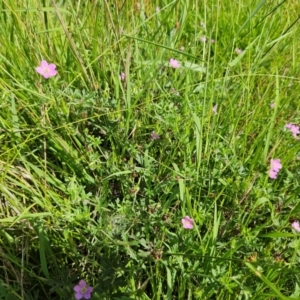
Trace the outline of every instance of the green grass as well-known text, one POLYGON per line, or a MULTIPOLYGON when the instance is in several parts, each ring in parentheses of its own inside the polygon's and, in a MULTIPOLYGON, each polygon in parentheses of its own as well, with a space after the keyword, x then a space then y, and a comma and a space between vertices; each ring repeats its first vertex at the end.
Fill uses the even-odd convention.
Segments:
POLYGON ((219 1, 215 0, 107 1, 0 0, 0 143, 0 299, 75 299, 73 288, 82 278, 94 289, 91 299, 141 300, 176 299, 300 299, 299 257, 300 253, 299 234, 291 228, 291 222, 300 220, 300 144, 284 126, 289 123, 299 125, 300 61, 299 1, 219 1), (43 59, 56 64, 59 75, 46 80, 34 70, 43 59), (269 179, 270 158, 281 158, 282 167, 276 179, 269 179), (195 220, 194 230, 185 230, 180 221, 186 214, 195 220), (169 66, 170 57, 177 59, 181 65, 177 70, 169 66), (153 131, 161 137, 156 140, 150 138, 153 131), (127 80, 118 79, 123 71, 127 80), (235 52, 236 47, 244 51, 239 55, 235 52), (205 43, 199 39, 204 36, 208 39, 205 43), (217 113, 211 111, 217 105, 217 113))

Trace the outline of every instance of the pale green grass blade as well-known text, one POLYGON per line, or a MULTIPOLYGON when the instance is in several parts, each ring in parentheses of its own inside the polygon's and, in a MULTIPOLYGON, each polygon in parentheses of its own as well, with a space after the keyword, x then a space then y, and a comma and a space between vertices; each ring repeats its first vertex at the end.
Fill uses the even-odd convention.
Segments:
POLYGON ((270 125, 268 128, 268 130, 265 144, 264 153, 263 152, 264 157, 263 158, 265 162, 268 156, 271 139, 273 133, 273 129, 274 127, 277 114, 277 111, 280 104, 280 96, 279 89, 280 89, 278 73, 276 71, 276 78, 275 76, 276 84, 276 91, 275 89, 276 94, 274 110, 272 116, 270 123, 270 125))
POLYGON ((16 218, 17 217, 12 217, 4 218, 0 219, 0 223, 5 223, 12 224, 9 226, 13 226, 16 223, 21 220, 39 219, 41 218, 53 216, 52 215, 51 213, 44 212, 38 213, 34 213, 26 214, 26 211, 20 215, 20 216, 16 218))
POLYGON ((250 15, 243 25, 241 27, 239 30, 239 32, 246 26, 257 13, 263 6, 266 2, 266 0, 261 0, 250 14, 250 15))

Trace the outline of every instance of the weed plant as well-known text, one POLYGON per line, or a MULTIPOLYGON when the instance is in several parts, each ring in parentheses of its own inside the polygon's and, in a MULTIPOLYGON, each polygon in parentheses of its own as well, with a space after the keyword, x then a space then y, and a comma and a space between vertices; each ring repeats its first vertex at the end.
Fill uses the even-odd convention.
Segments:
POLYGON ((299 1, 153 0, 60 0, 0 0, 0 143, 0 299, 84 299, 146 300, 173 299, 300 299, 300 241, 299 237, 300 151, 299 135, 300 51, 299 1), (94 289, 88 291, 81 280, 94 289))

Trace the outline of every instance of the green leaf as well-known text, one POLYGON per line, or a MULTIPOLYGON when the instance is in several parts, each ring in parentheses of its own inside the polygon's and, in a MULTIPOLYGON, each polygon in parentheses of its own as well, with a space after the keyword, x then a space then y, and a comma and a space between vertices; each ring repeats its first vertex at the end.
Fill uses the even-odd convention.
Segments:
POLYGON ((296 235, 292 233, 278 232, 270 232, 272 233, 260 234, 259 237, 275 238, 290 237, 295 237, 296 235))

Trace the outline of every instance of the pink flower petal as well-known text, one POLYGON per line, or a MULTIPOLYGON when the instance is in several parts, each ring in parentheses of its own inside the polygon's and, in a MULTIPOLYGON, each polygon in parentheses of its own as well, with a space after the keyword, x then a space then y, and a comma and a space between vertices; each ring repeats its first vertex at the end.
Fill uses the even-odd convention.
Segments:
POLYGON ((276 179, 277 177, 277 172, 271 169, 269 172, 269 177, 272 179, 276 179))
POLYGON ((36 71, 40 74, 43 75, 44 73, 44 69, 41 67, 36 67, 36 71))
POLYGON ((44 75, 43 73, 44 78, 48 79, 50 76, 50 74, 45 72, 44 75))
POLYGON ((55 70, 51 70, 49 73, 49 77, 51 77, 57 75, 57 71, 55 70))
POLYGON ((46 60, 42 60, 41 65, 42 68, 47 68, 48 66, 48 64, 46 60))
POLYGON ((79 282, 79 286, 82 288, 87 286, 86 281, 84 280, 80 280, 79 282))
POLYGON ((77 286, 74 286, 73 290, 78 293, 81 291, 81 286, 79 285, 75 285, 77 286))
POLYGON ((90 299, 91 297, 91 293, 86 293, 83 295, 84 299, 90 299))
POLYGON ((293 230, 294 229, 299 232, 300 232, 300 227, 299 222, 295 221, 292 223, 293 230))
POLYGON ((56 69, 56 65, 52 63, 48 65, 49 68, 55 70, 56 69))
POLYGON ((179 62, 175 59, 171 58, 169 64, 170 62, 170 66, 174 68, 179 68, 180 66, 179 62))
POLYGON ((76 293, 75 296, 76 299, 78 300, 83 298, 83 295, 80 293, 76 293))

